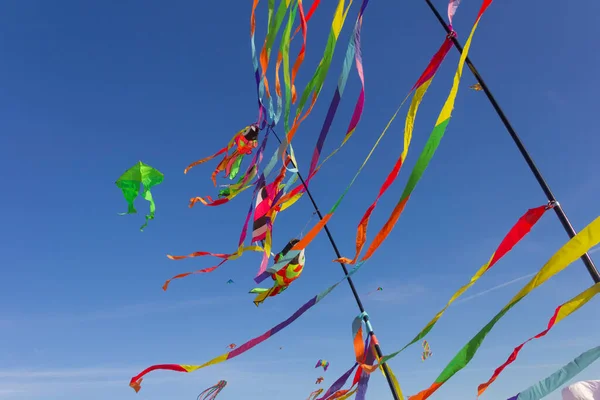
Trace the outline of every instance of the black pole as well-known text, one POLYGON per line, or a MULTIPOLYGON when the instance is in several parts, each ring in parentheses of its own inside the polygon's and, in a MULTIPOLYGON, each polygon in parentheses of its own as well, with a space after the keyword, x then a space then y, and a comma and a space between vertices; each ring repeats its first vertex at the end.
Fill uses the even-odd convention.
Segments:
MULTIPOLYGON (((573 227, 559 202, 556 199, 550 188, 532 159, 521 140, 481 76, 478 71, 467 56, 466 63, 485 93, 519 150, 546 196, 549 201, 555 204, 554 210, 564 229, 572 239, 577 233, 573 227)), ((600 275, 593 261, 587 252, 581 258, 594 282, 596 283, 600 282, 600 275)), ((450 29, 438 11, 430 0, 424 0, 427 4, 447 33, 451 33, 450 29)), ((454 45, 461 55, 464 50, 455 36, 451 36, 454 45)))
MULTIPOLYGON (((368 315, 364 315, 363 319, 366 325, 371 327, 368 331, 376 351, 379 358, 383 357, 383 353, 370 323, 368 315)), ((324 219, 307 185, 299 171, 298 170, 297 174, 320 220, 324 219)), ((386 363, 382 363, 382 367, 385 373, 386 378, 393 396, 395 400, 400 400, 399 394, 397 393, 390 374, 389 369, 386 363)), ((347 280, 359 309, 361 313, 365 312, 362 302, 353 282, 351 277, 348 277, 347 280)), ((326 223, 324 229, 332 246, 337 258, 341 258, 342 256, 326 223)), ((344 273, 346 276, 348 273, 348 269, 344 263, 340 263, 344 273)), ((281 145, 281 140, 275 131, 270 127, 269 127, 279 142, 281 145)), ((298 169, 293 160, 290 160, 294 168, 298 169)))

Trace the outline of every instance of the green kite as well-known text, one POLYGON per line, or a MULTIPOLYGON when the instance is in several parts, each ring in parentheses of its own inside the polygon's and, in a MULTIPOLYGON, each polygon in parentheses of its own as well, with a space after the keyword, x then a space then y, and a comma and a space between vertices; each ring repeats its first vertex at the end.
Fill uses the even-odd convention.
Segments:
POLYGON ((159 184, 164 180, 164 175, 156 169, 140 161, 125 172, 115 183, 121 189, 128 204, 128 211, 118 215, 136 214, 137 212, 134 206, 134 202, 137 197, 140 190, 140 185, 143 184, 143 198, 150 202, 150 213, 145 217, 146 221, 140 229, 142 232, 150 220, 154 219, 155 211, 155 204, 150 189, 154 186, 159 184))

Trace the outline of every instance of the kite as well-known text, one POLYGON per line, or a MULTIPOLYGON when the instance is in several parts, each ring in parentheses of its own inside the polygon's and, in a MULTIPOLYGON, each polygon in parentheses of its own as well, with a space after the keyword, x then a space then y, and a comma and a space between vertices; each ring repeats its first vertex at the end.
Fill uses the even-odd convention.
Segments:
POLYGON ((217 384, 207 389, 201 393, 200 394, 197 398, 197 400, 212 400, 216 399, 217 395, 224 389, 228 382, 224 380, 220 380, 217 384))
POLYGON ((237 345, 233 343, 227 346, 229 349, 234 349, 238 346, 237 345))
POLYGON ((469 88, 476 91, 482 91, 483 89, 481 85, 482 84, 477 83, 475 84, 470 86, 469 88))
POLYGON ((591 399, 595 400, 600 398, 600 380, 589 380, 587 381, 580 381, 566 387, 562 391, 562 400, 572 400, 591 399))
POLYGON ((319 359, 315 367, 316 368, 321 367, 325 370, 323 371, 327 371, 327 370, 329 366, 329 362, 328 362, 325 360, 319 359))
POLYGON ((309 398, 308 396, 307 400, 316 400, 317 397, 322 393, 324 389, 320 388, 320 389, 314 391, 310 393, 309 398))
POLYGON ((432 355, 432 351, 431 353, 430 348, 428 341, 427 343, 427 340, 424 340, 422 344, 423 349, 422 356, 422 361, 424 361, 432 355))
POLYGON ((321 384, 324 380, 324 378, 322 377, 318 377, 315 383, 316 384, 321 384))
POLYGON ((600 292, 600 283, 597 283, 567 302, 563 304, 556 309, 545 330, 532 337, 515 348, 508 358, 505 363, 495 370, 491 378, 485 383, 478 385, 478 397, 482 395, 487 389, 497 378, 509 364, 515 361, 525 344, 535 339, 538 339, 546 335, 556 324, 576 311, 588 302, 600 292))
POLYGON ((488 334, 499 320, 511 309, 530 293, 552 277, 568 267, 572 263, 578 259, 591 248, 600 243, 600 217, 598 217, 560 248, 525 286, 503 307, 501 311, 488 322, 452 359, 430 387, 409 398, 409 400, 424 400, 428 398, 455 374, 467 366, 474 356, 488 334))
POLYGON ((258 145, 258 135, 260 130, 258 125, 252 124, 244 128, 236 133, 227 145, 211 156, 205 158, 197 161, 185 168, 184 174, 194 167, 208 161, 224 153, 226 154, 213 172, 211 178, 216 187, 216 176, 221 172, 225 172, 225 176, 232 180, 238 175, 244 155, 249 155, 258 145), (229 153, 233 148, 233 151, 230 155, 229 153))
POLYGON ((286 246, 274 259, 275 263, 256 279, 260 282, 265 279, 270 275, 274 282, 273 286, 270 289, 258 288, 253 289, 249 292, 257 295, 253 302, 257 306, 266 300, 266 298, 276 296, 286 290, 293 281, 300 277, 305 264, 305 254, 304 250, 299 251, 291 250, 294 245, 298 242, 298 239, 292 239, 286 246))
POLYGON ((145 217, 146 221, 140 229, 142 232, 150 220, 154 219, 155 213, 155 204, 150 189, 159 184, 164 180, 164 175, 156 169, 140 161, 138 163, 126 171, 115 183, 121 189, 128 204, 128 211, 118 215, 136 214, 137 212, 134 206, 134 202, 139 193, 142 184, 144 187, 142 196, 150 203, 150 213, 145 217))
POLYGON ((576 376, 599 358, 600 358, 600 346, 598 346, 586 351, 564 366, 559 370, 513 397, 507 400, 539 400, 546 396, 576 376))
POLYGON ((235 282, 231 279, 230 279, 225 283, 229 284, 233 284, 235 282))
POLYGON ((367 295, 371 295, 371 294, 376 292, 377 291, 383 291, 383 288, 382 287, 378 287, 377 289, 368 293, 367 295))

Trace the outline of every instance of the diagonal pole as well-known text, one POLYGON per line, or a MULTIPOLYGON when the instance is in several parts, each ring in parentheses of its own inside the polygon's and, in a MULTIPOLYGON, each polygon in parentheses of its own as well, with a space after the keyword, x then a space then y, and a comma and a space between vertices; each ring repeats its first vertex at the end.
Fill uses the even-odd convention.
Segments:
MULTIPOLYGON (((367 328, 368 335, 370 336, 376 351, 379 358, 383 358, 383 353, 380 346, 371 324, 369 317, 366 313, 359 295, 354 285, 352 278, 348 276, 347 280, 359 309, 362 314, 363 312, 363 320, 367 328)), ((385 376, 393 396, 394 400, 400 400, 400 397, 396 390, 395 386, 392 380, 387 363, 381 363, 382 367, 385 373, 385 376)), ((320 220, 322 221, 323 217, 304 179, 298 170, 297 174, 320 220)), ((343 258, 339 250, 326 223, 324 229, 335 253, 338 258, 343 258)), ((345 275, 348 275, 348 269, 344 263, 340 263, 341 266, 345 275)), ((272 127, 269 127, 279 142, 281 145, 281 140, 272 127)), ((298 169, 293 160, 290 160, 294 168, 298 169)))
MULTIPOLYGON (((482 88, 486 95, 526 162, 549 201, 555 204, 553 209, 567 234, 572 238, 577 234, 562 207, 555 197, 553 193, 525 147, 523 143, 494 97, 478 71, 467 56, 466 63, 482 88)), ((581 258, 595 284, 600 282, 600 275, 593 261, 587 252, 581 258)), ((447 33, 450 34, 451 30, 430 0, 424 0, 447 33)), ((451 38, 456 49, 462 54, 463 48, 454 35, 451 38)))

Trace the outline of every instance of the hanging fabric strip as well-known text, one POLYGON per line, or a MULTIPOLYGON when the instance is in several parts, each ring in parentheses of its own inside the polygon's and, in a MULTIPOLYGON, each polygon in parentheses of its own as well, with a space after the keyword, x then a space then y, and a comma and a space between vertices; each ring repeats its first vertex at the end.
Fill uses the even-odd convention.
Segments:
POLYGON ((452 112, 457 95, 466 57, 467 57, 475 31, 483 14, 492 2, 492 0, 484 0, 477 17, 474 25, 463 49, 454 78, 453 85, 431 134, 411 173, 409 179, 400 199, 389 218, 371 243, 361 261, 365 261, 369 259, 385 240, 392 230, 404 209, 412 193, 425 171, 440 143, 450 120, 452 112))
POLYGON ((491 378, 486 382, 478 386, 478 397, 482 395, 487 389, 497 378, 501 374, 505 368, 516 360, 521 349, 530 341, 543 337, 558 323, 576 311, 588 302, 600 292, 600 283, 597 283, 567 302, 563 304, 556 309, 545 330, 530 338, 515 348, 504 364, 503 364, 495 370, 491 378))
POLYGON ((441 311, 438 312, 415 337, 415 338, 397 352, 385 356, 383 362, 393 358, 410 346, 424 338, 429 333, 451 304, 455 301, 474 284, 517 244, 526 236, 544 214, 551 206, 541 206, 539 207, 530 209, 520 218, 503 239, 487 263, 482 266, 471 278, 469 282, 461 287, 450 299, 441 311))
POLYGON ((340 197, 329 212, 324 217, 321 221, 315 225, 295 247, 296 250, 306 248, 324 227, 331 217, 351 187, 377 147, 406 101, 415 88, 419 87, 419 91, 423 88, 427 88, 433 79, 447 52, 444 53, 444 46, 441 47, 431 60, 421 77, 404 99, 396 110, 370 151, 368 155, 350 183, 346 188, 340 197), (424 76, 428 76, 426 81, 421 82, 424 76), (427 85, 422 85, 428 81, 427 85))
POLYGON ((600 346, 598 346, 586 351, 564 366, 559 370, 532 386, 507 400, 539 400, 551 393, 576 376, 599 358, 600 358, 600 346))
POLYGON ((307 400, 316 400, 316 399, 324 390, 325 389, 321 388, 310 393, 309 398, 308 396, 307 400))
POLYGON ((449 0, 448 7, 448 13, 449 27, 452 32, 453 30, 453 18, 460 4, 460 0, 449 0))
POLYGON ((379 200, 396 179, 407 156, 410 146, 417 112, 422 100, 438 69, 453 45, 451 38, 447 37, 436 54, 432 58, 428 66, 411 90, 411 92, 416 89, 405 121, 404 144, 403 151, 381 187, 376 198, 366 211, 358 225, 356 236, 356 252, 353 259, 341 258, 335 261, 351 264, 355 264, 366 241, 367 230, 370 217, 376 206, 379 200))
POLYGON ((466 366, 475 355, 487 335, 501 318, 513 307, 531 292, 568 266, 583 255, 592 247, 600 243, 600 217, 598 217, 557 251, 530 281, 503 307, 501 311, 470 340, 456 355, 450 362, 430 387, 413 396, 409 397, 409 400, 423 400, 428 398, 455 374, 466 366))

